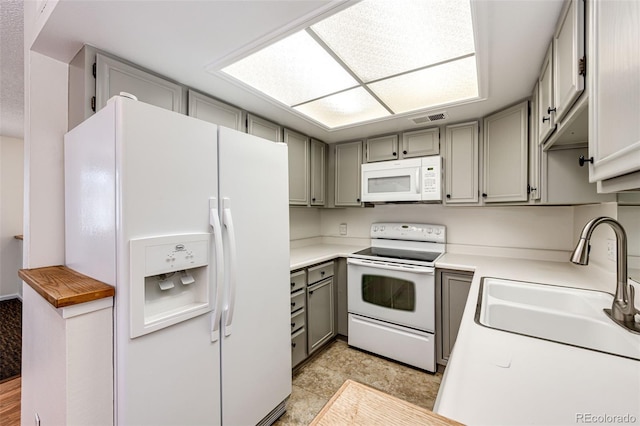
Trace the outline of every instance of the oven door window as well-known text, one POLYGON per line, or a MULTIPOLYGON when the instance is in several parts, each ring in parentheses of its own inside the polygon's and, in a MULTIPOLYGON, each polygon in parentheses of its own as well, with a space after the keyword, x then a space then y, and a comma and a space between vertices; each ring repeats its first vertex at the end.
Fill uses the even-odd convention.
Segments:
POLYGON ((411 281, 385 276, 377 275, 363 274, 361 286, 362 290, 362 299, 366 302, 383 307, 403 311, 415 311, 416 298, 415 289, 415 283, 411 281))

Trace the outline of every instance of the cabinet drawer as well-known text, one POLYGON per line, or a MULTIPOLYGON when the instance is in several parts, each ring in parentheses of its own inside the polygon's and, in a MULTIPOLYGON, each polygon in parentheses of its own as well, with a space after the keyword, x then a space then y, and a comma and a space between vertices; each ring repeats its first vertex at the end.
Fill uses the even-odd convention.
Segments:
POLYGON ((309 284, 317 282, 334 275, 334 262, 327 262, 329 263, 322 264, 308 269, 309 281, 308 279, 309 284))
POLYGON ((306 310, 302 309, 291 315, 291 331, 292 333, 296 331, 305 326, 305 322, 306 318, 305 311, 306 310))
POLYGON ((291 336, 291 343, 292 367, 294 367, 306 358, 307 354, 306 347, 306 329, 302 328, 291 336))
POLYGON ((290 289, 292 293, 297 291, 306 287, 306 277, 305 270, 301 270, 296 272, 291 273, 290 277, 290 281, 291 287, 290 289))
POLYGON ((305 307, 305 301, 306 299, 305 294, 306 296, 304 289, 302 289, 291 295, 291 311, 292 313, 300 309, 305 307))

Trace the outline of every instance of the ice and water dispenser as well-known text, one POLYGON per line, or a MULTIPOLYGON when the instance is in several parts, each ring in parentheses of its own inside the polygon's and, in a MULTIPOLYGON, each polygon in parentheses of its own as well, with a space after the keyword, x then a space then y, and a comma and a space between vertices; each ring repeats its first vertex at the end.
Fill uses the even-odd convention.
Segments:
POLYGON ((130 302, 131 338, 138 337, 208 312, 213 308, 213 292, 210 288, 209 254, 210 242, 210 234, 201 234, 184 234, 131 240, 130 245, 130 302))

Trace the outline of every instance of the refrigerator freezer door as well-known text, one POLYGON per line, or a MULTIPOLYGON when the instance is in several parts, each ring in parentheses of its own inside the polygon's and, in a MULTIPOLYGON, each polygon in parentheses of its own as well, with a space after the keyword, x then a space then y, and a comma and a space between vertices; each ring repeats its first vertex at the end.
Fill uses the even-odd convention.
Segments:
MULTIPOLYGON (((257 424, 291 394, 291 358, 289 274, 288 165, 286 145, 276 143, 221 127, 219 133, 220 199, 228 198, 227 205, 233 218, 236 256, 235 277, 235 300, 232 319, 233 331, 230 335, 221 337, 222 379, 222 409, 224 425, 240 425, 257 424)), ((227 291, 225 304, 230 302, 231 293, 227 291)), ((225 237, 227 262, 229 239, 225 237)), ((226 268, 226 280, 231 276, 226 268)))

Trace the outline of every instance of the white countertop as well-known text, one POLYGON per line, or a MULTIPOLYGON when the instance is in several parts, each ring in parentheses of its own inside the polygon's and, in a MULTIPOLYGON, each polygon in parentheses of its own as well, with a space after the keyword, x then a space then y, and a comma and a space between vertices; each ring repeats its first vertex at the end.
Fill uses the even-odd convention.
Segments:
POLYGON ((296 248, 291 248, 290 253, 290 269, 293 270, 302 268, 333 259, 337 257, 345 257, 350 254, 369 247, 368 245, 353 245, 331 244, 314 244, 296 248))
POLYGON ((640 423, 640 362, 625 358, 492 329, 476 324, 474 318, 481 277, 486 276, 599 290, 613 293, 615 289, 615 275, 593 266, 580 266, 565 262, 556 262, 451 254, 446 254, 435 265, 440 268, 470 270, 475 272, 456 343, 445 372, 434 411, 466 424, 495 425, 539 424, 548 425, 572 425, 588 423, 640 423))

